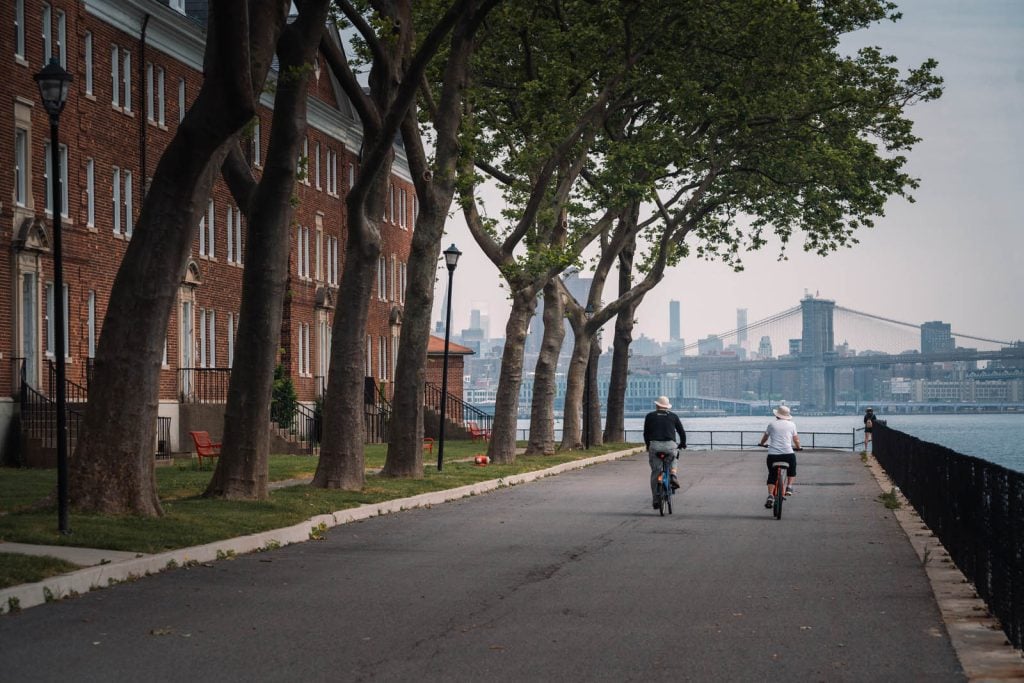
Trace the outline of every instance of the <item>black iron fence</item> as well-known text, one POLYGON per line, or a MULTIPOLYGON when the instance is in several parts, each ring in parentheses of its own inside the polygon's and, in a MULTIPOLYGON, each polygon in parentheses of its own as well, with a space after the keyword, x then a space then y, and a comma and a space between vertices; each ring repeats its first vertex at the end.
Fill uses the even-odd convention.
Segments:
POLYGON ((180 400, 184 403, 226 403, 231 372, 231 368, 180 368, 178 372, 180 400))
MULTIPOLYGON (((687 430, 687 449, 692 450, 740 450, 758 447, 763 430, 750 431, 708 430, 687 430)), ((800 432, 799 437, 803 448, 816 449, 857 450, 859 443, 856 429, 849 432, 800 432)), ((625 430, 625 439, 627 443, 643 443, 643 430, 625 430)), ((529 440, 529 429, 518 429, 517 440, 529 440)), ((562 437, 562 430, 558 428, 555 432, 555 439, 559 441, 562 437)))
POLYGON ((1024 474, 927 442, 880 424, 873 429, 874 456, 948 551, 953 560, 999 620, 1010 642, 1019 649, 1024 643, 1024 523, 1024 474))
MULTIPOLYGON (((467 428, 473 422, 477 428, 490 432, 493 426, 493 415, 483 411, 449 392, 445 406, 445 417, 448 422, 467 428)), ((441 388, 426 381, 424 388, 424 406, 439 413, 441 404, 441 388)))

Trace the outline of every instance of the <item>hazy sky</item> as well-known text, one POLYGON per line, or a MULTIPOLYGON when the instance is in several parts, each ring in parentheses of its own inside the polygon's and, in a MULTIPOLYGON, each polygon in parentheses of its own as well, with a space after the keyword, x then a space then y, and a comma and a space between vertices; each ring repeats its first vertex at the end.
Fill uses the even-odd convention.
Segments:
MULTIPOLYGON (((825 258, 790 248, 788 261, 778 262, 778 242, 745 256, 746 271, 736 274, 724 265, 692 258, 671 270, 640 307, 634 338, 642 334, 661 340, 668 339, 668 300, 681 301, 681 334, 687 342, 736 327, 736 308, 747 308, 750 323, 797 305, 807 290, 849 308, 912 323, 943 319, 954 331, 1001 340, 1024 339, 1024 304, 1020 299, 1024 272, 1024 220, 1018 208, 1024 188, 1024 0, 908 0, 900 3, 903 19, 851 35, 844 43, 849 49, 874 44, 899 57, 901 67, 917 66, 928 57, 936 58, 946 86, 942 98, 909 109, 920 142, 909 157, 908 172, 922 181, 913 203, 893 198, 874 229, 859 231, 860 244, 825 258)), ((489 315, 491 337, 502 337, 509 308, 496 268, 484 257, 458 216, 450 222, 443 246, 454 242, 463 251, 453 287, 453 331, 468 327, 470 310, 477 307, 489 315)), ((438 287, 434 319, 438 318, 444 285, 438 287)), ((447 278, 440 268, 439 285, 447 278)))

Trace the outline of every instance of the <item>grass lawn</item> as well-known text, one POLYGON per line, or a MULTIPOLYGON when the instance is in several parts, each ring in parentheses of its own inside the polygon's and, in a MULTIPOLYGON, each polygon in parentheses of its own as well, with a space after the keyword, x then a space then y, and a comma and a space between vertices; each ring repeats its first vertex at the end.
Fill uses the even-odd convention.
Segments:
MULTIPOLYGON (((200 496, 213 473, 212 467, 200 471, 190 464, 156 468, 157 484, 165 515, 159 518, 89 515, 70 512, 71 535, 63 536, 57 532, 55 490, 56 470, 0 469, 0 540, 49 545, 66 545, 146 553, 156 553, 293 525, 316 515, 432 491, 442 490, 535 470, 626 448, 624 444, 613 444, 582 451, 571 451, 548 456, 519 456, 513 465, 476 466, 471 462, 458 462, 485 451, 480 443, 456 441, 445 443, 445 464, 442 473, 436 470, 436 455, 426 454, 425 477, 418 480, 384 478, 368 471, 364 490, 357 492, 315 489, 303 483, 271 491, 267 501, 249 502, 205 499, 200 496)), ((270 456, 270 481, 280 481, 313 476, 318 460, 310 456, 270 456)), ((366 469, 377 470, 384 465, 387 445, 375 444, 366 448, 366 469)), ((6 574, 6 559, 0 554, 0 576, 6 574)))

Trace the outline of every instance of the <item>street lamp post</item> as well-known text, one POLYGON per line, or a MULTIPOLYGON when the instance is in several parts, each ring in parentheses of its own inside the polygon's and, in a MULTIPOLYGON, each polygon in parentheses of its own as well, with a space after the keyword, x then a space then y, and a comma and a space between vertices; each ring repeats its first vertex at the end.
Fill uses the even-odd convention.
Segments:
POLYGON ((61 67, 57 58, 51 58, 49 64, 33 77, 37 82, 44 107, 49 115, 51 132, 51 185, 53 218, 54 298, 55 335, 54 346, 56 358, 57 448, 58 472, 58 523, 60 534, 70 534, 68 520, 69 494, 68 477, 68 449, 66 415, 66 396, 65 325, 62 241, 62 196, 59 139, 59 117, 66 103, 69 86, 73 77, 61 67))
POLYGON ((461 253, 453 243, 449 248, 443 252, 448 272, 448 283, 444 348, 443 359, 439 428, 438 433, 438 452, 437 469, 441 472, 443 465, 443 455, 445 439, 445 418, 447 399, 448 369, 452 291, 453 275, 461 253))
MULTIPOLYGON (((585 374, 584 388, 583 433, 584 448, 589 449, 591 444, 590 423, 590 390, 591 354, 588 350, 587 362, 585 374)), ((585 318, 588 323, 594 315, 594 307, 592 303, 588 303, 584 312, 585 318)), ((592 339, 590 344, 594 344, 594 339, 592 339)))

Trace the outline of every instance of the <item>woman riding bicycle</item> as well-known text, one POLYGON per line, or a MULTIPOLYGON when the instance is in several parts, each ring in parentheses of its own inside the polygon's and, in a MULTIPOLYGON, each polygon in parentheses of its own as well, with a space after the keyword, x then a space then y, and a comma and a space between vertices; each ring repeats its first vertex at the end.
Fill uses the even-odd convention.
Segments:
POLYGON ((781 405, 773 411, 777 419, 768 425, 760 441, 761 446, 768 445, 768 454, 766 458, 768 473, 767 485, 768 489, 768 497, 765 503, 765 508, 771 508, 774 502, 776 471, 772 466, 774 462, 786 462, 788 466, 789 485, 783 495, 788 496, 793 495, 796 471, 796 457, 793 449, 800 450, 800 443, 796 427, 792 421, 790 409, 786 405, 781 405))
POLYGON ((686 435, 679 417, 670 411, 671 405, 667 397, 661 396, 655 402, 656 410, 646 414, 644 425, 644 441, 649 453, 649 462, 651 470, 651 478, 650 482, 654 509, 660 508, 660 498, 658 490, 658 478, 662 471, 662 462, 657 453, 665 453, 671 465, 671 483, 673 490, 679 488, 676 473, 677 442, 675 437, 679 435, 678 447, 686 449, 686 435))

